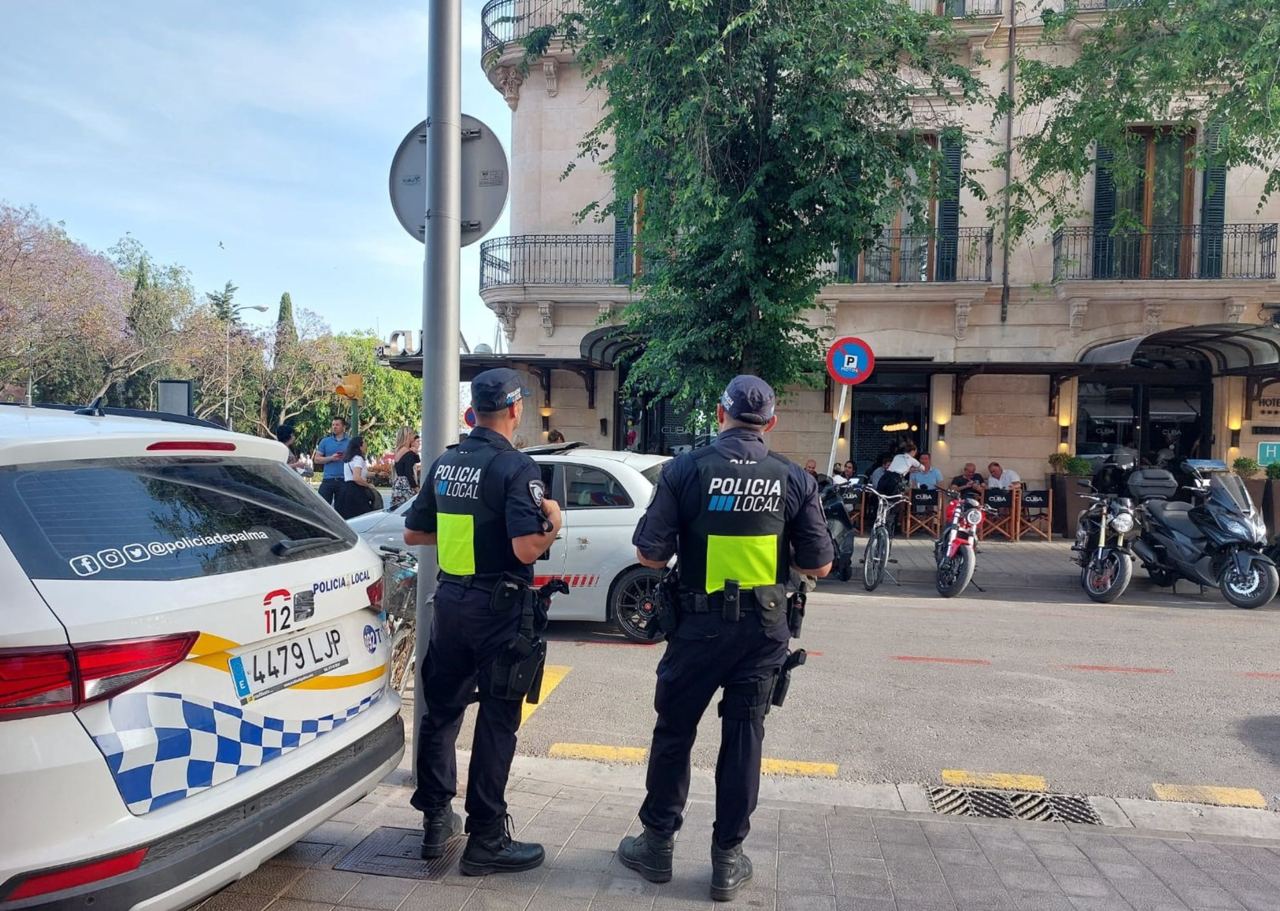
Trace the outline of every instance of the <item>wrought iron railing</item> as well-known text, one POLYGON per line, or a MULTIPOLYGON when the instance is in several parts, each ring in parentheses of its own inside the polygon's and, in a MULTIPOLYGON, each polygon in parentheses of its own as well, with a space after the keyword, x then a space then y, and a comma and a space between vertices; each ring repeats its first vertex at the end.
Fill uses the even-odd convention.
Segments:
POLYGON ((580 0, 490 0, 483 7, 481 16, 482 32, 482 59, 495 49, 499 51, 509 43, 522 40, 537 28, 559 25, 565 13, 581 11, 580 0))
POLYGON ((1054 281, 1093 280, 1170 280, 1193 279, 1265 280, 1276 278, 1277 252, 1277 224, 1232 224, 1207 228, 1201 225, 1158 226, 1112 232, 1090 226, 1059 228, 1053 235, 1054 281))
POLYGON ((855 248, 840 251, 831 274, 833 283, 991 282, 993 235, 992 228, 984 227, 962 227, 953 233, 936 231, 923 233, 898 230, 885 231, 871 246, 859 251, 855 248))
POLYGON ((908 0, 909 6, 917 12, 926 12, 956 18, 968 16, 998 16, 1002 13, 1001 0, 908 0))
POLYGON ((625 240, 616 241, 614 235, 608 234, 559 235, 526 235, 497 238, 483 242, 481 246, 480 288, 517 285, 599 285, 630 284, 634 271, 632 243, 625 240))
POLYGON ((1134 4, 1137 0, 1077 0, 1074 4, 1075 9, 1079 11, 1102 11, 1129 6, 1134 4))

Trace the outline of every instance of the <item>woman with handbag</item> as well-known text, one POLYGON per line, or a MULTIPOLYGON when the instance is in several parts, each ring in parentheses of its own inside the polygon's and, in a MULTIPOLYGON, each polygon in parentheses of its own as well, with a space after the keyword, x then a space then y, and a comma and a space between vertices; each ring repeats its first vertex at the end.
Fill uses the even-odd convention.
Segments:
POLYGON ((335 508, 344 519, 350 519, 370 511, 381 498, 376 489, 366 476, 367 466, 363 437, 358 435, 351 438, 347 445, 343 458, 344 483, 335 499, 335 508))
POLYGON ((397 433, 395 450, 393 456, 393 479, 390 509, 394 510, 416 494, 419 486, 418 477, 422 466, 419 453, 420 437, 417 433, 408 427, 402 427, 397 433))

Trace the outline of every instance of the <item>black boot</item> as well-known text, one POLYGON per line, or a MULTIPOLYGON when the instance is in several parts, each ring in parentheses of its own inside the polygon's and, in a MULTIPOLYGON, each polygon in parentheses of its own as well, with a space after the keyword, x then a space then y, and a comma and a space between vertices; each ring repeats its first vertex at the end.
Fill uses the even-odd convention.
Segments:
POLYGON ((508 815, 501 827, 485 832, 471 832, 460 862, 460 870, 466 876, 476 876, 506 872, 520 872, 534 869, 543 863, 545 853, 541 845, 514 841, 510 835, 511 820, 508 815))
POLYGON ((447 841, 462 831, 462 818, 447 806, 437 813, 424 813, 422 841, 420 855, 423 859, 435 859, 444 855, 447 841))
POLYGON ((751 862, 742 849, 741 845, 726 849, 720 848, 713 843, 712 850, 712 875, 711 896, 714 901, 732 901, 742 885, 751 881, 753 872, 751 862))
POLYGON ((623 865, 641 874, 646 880, 656 883, 666 883, 672 879, 674 839, 669 837, 663 838, 647 826, 641 835, 624 837, 620 843, 617 852, 618 858, 623 865))

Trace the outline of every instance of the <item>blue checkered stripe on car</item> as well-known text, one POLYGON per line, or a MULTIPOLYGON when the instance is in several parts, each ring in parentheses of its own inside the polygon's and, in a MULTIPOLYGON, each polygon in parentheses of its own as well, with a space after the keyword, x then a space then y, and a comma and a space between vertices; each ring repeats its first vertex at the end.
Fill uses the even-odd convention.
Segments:
POLYGON ((106 713, 97 713, 87 727, 106 759, 113 778, 131 814, 145 814, 248 772, 333 730, 372 706, 384 694, 382 688, 342 712, 303 721, 260 715, 229 704, 170 693, 127 693, 109 701, 106 713))

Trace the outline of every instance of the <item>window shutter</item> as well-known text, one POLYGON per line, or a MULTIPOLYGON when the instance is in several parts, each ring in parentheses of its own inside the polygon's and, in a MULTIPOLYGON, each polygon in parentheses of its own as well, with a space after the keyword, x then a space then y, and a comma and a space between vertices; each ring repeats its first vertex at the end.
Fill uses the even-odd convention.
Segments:
POLYGON ((1115 223, 1116 195, 1110 164, 1113 159, 1113 152, 1099 143, 1096 148, 1095 187, 1093 217, 1092 278, 1103 279, 1112 277, 1114 272, 1114 238, 1110 235, 1115 223))
POLYGON ((940 146, 943 159, 943 176, 937 210, 936 280, 942 282, 956 281, 959 231, 959 193, 964 149, 961 135, 951 132, 942 134, 940 146))
MULTIPOLYGON (((1211 165, 1203 171, 1203 183, 1200 236, 1199 278, 1216 279, 1222 278, 1225 210, 1226 167, 1222 165, 1211 165)), ((1206 127, 1205 145, 1212 151, 1221 149, 1222 127, 1221 122, 1213 122, 1206 127)))
POLYGON ((613 268, 615 284, 630 284, 633 278, 633 228, 634 206, 633 200, 629 198, 619 203, 615 212, 614 256, 613 268))

